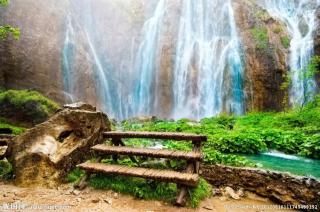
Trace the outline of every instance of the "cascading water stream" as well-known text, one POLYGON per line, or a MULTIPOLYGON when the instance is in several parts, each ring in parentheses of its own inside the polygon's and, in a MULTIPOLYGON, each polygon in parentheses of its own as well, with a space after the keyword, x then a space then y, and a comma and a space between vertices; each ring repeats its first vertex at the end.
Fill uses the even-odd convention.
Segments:
POLYGON ((316 84, 314 79, 308 79, 304 77, 304 73, 309 62, 313 54, 314 42, 313 35, 317 27, 316 16, 316 10, 320 5, 320 0, 265 0, 265 5, 268 12, 274 17, 284 22, 291 37, 289 65, 291 73, 291 77, 290 102, 292 106, 300 106, 304 104, 315 94, 316 88, 316 84))
POLYGON ((64 90, 66 94, 69 98, 68 102, 69 101, 73 102, 74 100, 73 95, 74 91, 73 78, 74 53, 75 48, 74 37, 74 29, 72 23, 72 19, 70 14, 68 14, 67 17, 66 31, 64 43, 62 51, 62 70, 63 76, 64 90))
POLYGON ((195 1, 193 0, 183 0, 182 10, 176 56, 175 60, 173 89, 174 99, 173 117, 178 118, 185 117, 199 119, 216 115, 224 111, 239 114, 243 113, 243 94, 242 83, 243 68, 242 64, 240 44, 236 28, 231 1, 219 0, 214 1, 208 0, 195 1))
POLYGON ((239 114, 243 113, 243 99, 242 77, 243 73, 242 54, 236 28, 231 1, 215 0, 217 1, 205 0, 198 1, 190 0, 181 1, 181 8, 179 33, 172 35, 177 37, 176 54, 168 55, 162 55, 162 39, 165 35, 164 24, 166 18, 169 2, 165 0, 154 1, 155 6, 151 16, 144 22, 141 33, 140 42, 137 48, 133 50, 134 55, 131 69, 121 69, 113 67, 109 61, 110 50, 109 45, 102 37, 106 25, 100 24, 101 12, 96 12, 97 9, 91 0, 82 0, 76 3, 71 1, 71 7, 67 25, 65 41, 63 52, 63 67, 65 79, 65 88, 67 92, 74 92, 72 86, 74 79, 72 75, 76 68, 73 64, 77 50, 85 49, 92 69, 97 95, 102 105, 101 109, 113 117, 120 120, 142 115, 153 115, 158 111, 155 103, 160 99, 156 84, 161 79, 157 79, 162 69, 160 62, 161 57, 170 57, 174 63, 171 74, 173 78, 171 90, 172 102, 171 114, 166 117, 179 118, 186 117, 196 119, 212 116, 224 112, 239 114))
POLYGON ((151 114, 154 100, 155 96, 155 92, 153 91, 156 74, 158 70, 157 58, 158 52, 159 43, 159 39, 161 35, 161 29, 163 24, 163 20, 165 13, 166 0, 160 0, 158 3, 153 16, 145 22, 142 32, 144 36, 138 50, 137 55, 135 62, 134 71, 137 77, 137 81, 136 85, 134 89, 134 98, 131 99, 134 101, 134 111, 135 115, 147 115, 151 114))

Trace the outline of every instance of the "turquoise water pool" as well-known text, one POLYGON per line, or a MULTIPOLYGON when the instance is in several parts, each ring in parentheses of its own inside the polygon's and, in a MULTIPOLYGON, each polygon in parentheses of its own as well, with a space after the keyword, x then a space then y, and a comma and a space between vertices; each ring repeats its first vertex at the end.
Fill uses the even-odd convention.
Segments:
POLYGON ((317 160, 290 155, 285 154, 280 152, 272 151, 271 152, 254 155, 245 155, 245 157, 254 162, 258 163, 261 168, 284 172, 288 172, 297 175, 318 178, 316 179, 320 179, 320 160, 317 160))

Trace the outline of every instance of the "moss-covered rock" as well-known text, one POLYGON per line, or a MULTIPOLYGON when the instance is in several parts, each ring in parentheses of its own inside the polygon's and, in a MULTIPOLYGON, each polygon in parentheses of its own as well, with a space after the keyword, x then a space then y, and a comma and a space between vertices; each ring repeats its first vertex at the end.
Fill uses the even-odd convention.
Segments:
POLYGON ((0 116, 14 123, 18 123, 24 125, 32 125, 40 123, 44 121, 57 110, 59 109, 59 105, 53 101, 47 98, 36 91, 26 90, 9 90, 0 93, 0 116))

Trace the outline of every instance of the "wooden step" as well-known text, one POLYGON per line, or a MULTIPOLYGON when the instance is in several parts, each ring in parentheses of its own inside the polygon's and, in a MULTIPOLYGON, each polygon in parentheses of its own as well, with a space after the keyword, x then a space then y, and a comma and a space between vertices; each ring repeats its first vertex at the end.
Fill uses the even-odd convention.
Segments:
POLYGON ((138 132, 128 131, 124 132, 116 131, 112 131, 108 132, 103 132, 105 138, 145 138, 156 139, 175 140, 191 140, 197 142, 207 141, 207 137, 203 135, 190 134, 186 133, 182 133, 164 132, 138 132))
POLYGON ((120 146, 111 146, 103 144, 99 144, 91 148, 92 149, 99 152, 107 154, 113 154, 128 155, 143 156, 156 158, 160 158, 181 159, 188 160, 201 161, 202 159, 202 154, 199 152, 188 152, 172 150, 160 149, 135 148, 120 146))
POLYGON ((161 170, 142 168, 122 166, 120 165, 112 165, 100 163, 87 162, 76 166, 91 173, 93 173, 116 174, 144 178, 157 180, 162 181, 175 183, 194 187, 198 185, 199 180, 199 176, 196 174, 183 173, 167 170, 161 170))

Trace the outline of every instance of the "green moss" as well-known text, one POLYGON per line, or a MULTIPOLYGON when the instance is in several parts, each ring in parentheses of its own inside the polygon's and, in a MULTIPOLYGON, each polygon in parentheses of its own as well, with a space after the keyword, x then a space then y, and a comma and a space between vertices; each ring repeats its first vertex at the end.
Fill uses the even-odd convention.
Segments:
POLYGON ((0 117, 0 129, 8 129, 12 130, 13 134, 18 135, 24 132, 25 130, 25 128, 16 126, 9 123, 4 119, 1 119, 0 117))
POLYGON ((32 122, 33 124, 42 122, 48 118, 51 115, 58 109, 59 109, 59 105, 53 101, 45 97, 36 91, 24 90, 9 90, 0 93, 0 116, 5 118, 23 122, 32 122))
POLYGON ((267 28, 263 27, 256 27, 252 29, 251 28, 251 32, 256 42, 257 49, 264 50, 266 50, 268 48, 269 42, 268 32, 267 28))
POLYGON ((283 47, 288 48, 290 47, 290 38, 287 36, 282 36, 281 38, 281 42, 283 46, 283 47))
POLYGON ((282 33, 282 28, 280 27, 276 27, 273 31, 274 33, 279 34, 281 31, 282 33))
POLYGON ((269 19, 270 17, 267 11, 265 10, 260 10, 255 13, 255 17, 263 21, 265 21, 269 19))
POLYGON ((264 50, 268 48, 269 40, 268 31, 266 27, 256 27, 252 29, 251 32, 256 42, 257 48, 257 49, 264 50))

